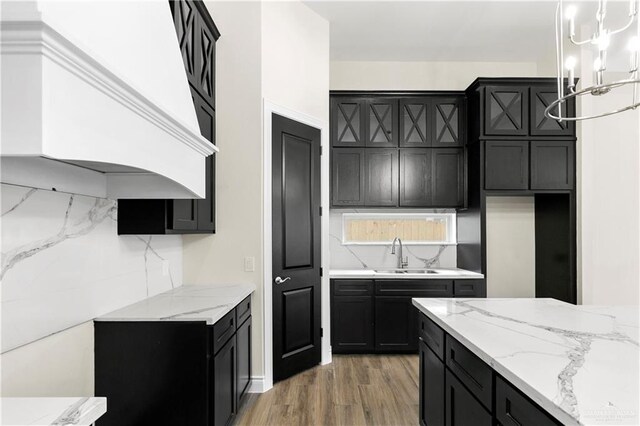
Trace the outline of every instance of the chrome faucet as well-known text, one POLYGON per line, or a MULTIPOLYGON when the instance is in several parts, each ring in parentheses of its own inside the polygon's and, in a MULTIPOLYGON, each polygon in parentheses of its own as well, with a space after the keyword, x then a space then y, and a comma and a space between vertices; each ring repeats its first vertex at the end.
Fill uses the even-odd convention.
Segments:
POLYGON ((402 269, 408 266, 408 257, 403 257, 403 248, 401 239, 399 237, 395 237, 394 241, 393 239, 391 254, 396 254, 395 247, 396 241, 398 242, 399 246, 399 250, 397 256, 397 267, 398 269, 402 269))

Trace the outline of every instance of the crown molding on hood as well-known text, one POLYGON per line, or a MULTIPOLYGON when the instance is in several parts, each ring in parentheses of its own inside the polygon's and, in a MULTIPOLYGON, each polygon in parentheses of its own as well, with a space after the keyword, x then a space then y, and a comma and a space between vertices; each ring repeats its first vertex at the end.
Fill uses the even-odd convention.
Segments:
MULTIPOLYGON (((72 192, 112 198, 196 198, 205 196, 205 158, 219 150, 201 135, 196 125, 185 123, 152 98, 154 94, 144 93, 99 59, 99 52, 88 53, 43 21, 10 21, 2 21, 0 42, 2 85, 1 135, 2 139, 2 182, 48 189, 61 186, 72 192)), ((186 77, 181 75, 166 84, 188 84, 186 77)), ((166 24, 173 32, 173 24, 169 19, 166 24)))

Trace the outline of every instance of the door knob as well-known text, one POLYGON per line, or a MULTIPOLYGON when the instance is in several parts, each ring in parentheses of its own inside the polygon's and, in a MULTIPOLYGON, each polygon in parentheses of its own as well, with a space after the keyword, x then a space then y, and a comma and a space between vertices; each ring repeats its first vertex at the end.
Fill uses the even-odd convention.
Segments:
POLYGON ((275 283, 277 284, 281 284, 291 279, 290 277, 286 277, 283 279, 279 276, 275 278, 275 283))

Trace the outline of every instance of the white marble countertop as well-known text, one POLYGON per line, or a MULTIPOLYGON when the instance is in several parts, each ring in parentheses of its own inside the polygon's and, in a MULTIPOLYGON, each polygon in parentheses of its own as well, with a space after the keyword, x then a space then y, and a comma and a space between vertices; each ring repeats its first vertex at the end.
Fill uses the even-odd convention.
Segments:
POLYGON ((639 331, 639 310, 637 306, 577 306, 551 299, 434 299, 420 298, 412 300, 415 306, 533 400, 564 424, 606 425, 619 424, 639 425, 639 374, 640 370, 639 331))
POLYGON ((229 312, 244 299, 256 290, 254 284, 237 284, 235 285, 185 285, 141 301, 96 318, 95 321, 205 321, 211 326, 229 312))
MULTIPOLYGON (((428 274, 422 273, 401 273, 378 272, 374 269, 337 270, 330 270, 330 278, 337 279, 355 279, 359 278, 366 279, 414 279, 418 278, 427 279, 480 279, 485 278, 483 274, 457 268, 428 268, 437 272, 428 274)), ((395 268, 385 268, 381 267, 380 270, 390 270, 395 268)), ((419 268, 405 268, 410 271, 419 268)))
POLYGON ((107 399, 103 397, 85 397, 81 398, 73 397, 45 397, 41 398, 0 398, 1 410, 1 424, 5 426, 38 425, 79 425, 90 426, 107 411, 107 399))

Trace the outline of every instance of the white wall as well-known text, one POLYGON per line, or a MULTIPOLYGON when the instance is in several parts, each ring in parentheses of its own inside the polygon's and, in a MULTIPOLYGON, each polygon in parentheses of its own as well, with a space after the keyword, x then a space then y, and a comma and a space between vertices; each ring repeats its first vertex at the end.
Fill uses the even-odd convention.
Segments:
POLYGON ((80 396, 93 394, 93 328, 90 322, 95 317, 178 286, 182 284, 182 242, 180 236, 117 236, 117 202, 111 200, 2 184, 1 216, 2 242, 1 296, 2 316, 2 396, 80 396))
POLYGON ((268 101, 315 118, 319 121, 328 122, 329 60, 329 23, 299 2, 250 2, 206 1, 207 6, 222 35, 217 44, 216 107, 217 121, 216 140, 221 152, 217 157, 217 230, 215 235, 206 237, 190 236, 184 238, 184 281, 189 284, 251 282, 256 283, 253 308, 253 375, 260 376, 264 375, 263 296, 263 190, 263 128, 262 111, 263 101, 268 101), (244 257, 254 257, 256 265, 254 272, 244 272, 244 257))
POLYGON ((537 64, 532 62, 523 63, 511 62, 507 63, 497 62, 380 62, 358 61, 331 61, 331 90, 464 90, 478 77, 531 77, 540 76, 537 64))
MULTIPOLYGON (((579 264, 578 272, 582 285, 579 289, 579 300, 585 304, 640 304, 640 116, 640 111, 636 110, 598 119, 583 121, 579 126, 578 153, 577 157, 579 181, 578 202, 579 238, 578 254, 579 264)), ((623 92, 619 94, 614 91, 598 98, 582 97, 579 109, 585 114, 616 108, 631 100, 630 96, 623 92)), ((581 77, 582 84, 591 82, 591 67, 581 77)), ((617 78, 627 78, 626 74, 619 74, 617 78)))
POLYGON ((535 206, 533 197, 487 197, 486 209, 487 243, 487 297, 535 297, 535 206))

